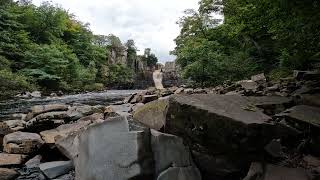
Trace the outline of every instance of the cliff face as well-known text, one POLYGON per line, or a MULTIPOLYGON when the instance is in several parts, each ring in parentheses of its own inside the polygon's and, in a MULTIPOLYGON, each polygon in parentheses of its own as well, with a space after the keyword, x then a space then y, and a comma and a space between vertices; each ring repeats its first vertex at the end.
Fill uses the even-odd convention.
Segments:
POLYGON ((181 82, 178 74, 178 67, 175 62, 175 61, 171 62, 166 62, 164 67, 163 70, 163 85, 166 87, 179 86, 181 82))

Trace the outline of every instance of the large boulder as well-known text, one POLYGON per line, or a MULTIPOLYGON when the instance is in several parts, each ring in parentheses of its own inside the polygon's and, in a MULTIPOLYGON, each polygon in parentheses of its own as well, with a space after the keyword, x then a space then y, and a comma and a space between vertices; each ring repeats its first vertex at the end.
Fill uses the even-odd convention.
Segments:
POLYGON ((55 122, 57 120, 59 120, 68 119, 69 115, 68 117, 67 111, 58 111, 56 112, 48 112, 40 114, 36 116, 30 120, 26 122, 26 128, 29 130, 39 132, 39 131, 49 129, 54 128, 55 122))
POLYGON ((84 105, 82 106, 76 106, 69 108, 70 109, 66 112, 71 121, 72 120, 74 121, 86 116, 96 113, 103 113, 103 111, 104 107, 100 106, 94 106, 84 105))
POLYGON ((0 153, 0 167, 7 166, 15 165, 19 165, 23 164, 27 157, 26 155, 18 154, 12 154, 0 153))
POLYGON ((277 166, 268 164, 264 165, 260 163, 252 163, 252 164, 249 170, 248 175, 242 180, 286 180, 284 179, 293 180, 311 180, 311 179, 308 175, 303 169, 295 168, 290 168, 277 166))
POLYGON ((153 129, 158 130, 159 130, 164 127, 166 119, 166 111, 168 104, 168 99, 158 99, 160 100, 153 101, 142 106, 136 109, 133 115, 133 119, 146 125, 153 129))
POLYGON ((4 150, 5 152, 15 154, 29 154, 37 151, 44 143, 40 136, 40 135, 33 133, 20 132, 18 131, 4 136, 3 142, 4 150))
POLYGON ((85 180, 89 179, 102 180, 106 179, 111 180, 122 180, 151 178, 153 173, 152 160, 152 156, 150 148, 150 132, 136 131, 129 132, 129 128, 128 123, 125 117, 118 118, 110 119, 103 123, 92 126, 80 135, 79 155, 76 161, 76 178, 79 180, 85 180))

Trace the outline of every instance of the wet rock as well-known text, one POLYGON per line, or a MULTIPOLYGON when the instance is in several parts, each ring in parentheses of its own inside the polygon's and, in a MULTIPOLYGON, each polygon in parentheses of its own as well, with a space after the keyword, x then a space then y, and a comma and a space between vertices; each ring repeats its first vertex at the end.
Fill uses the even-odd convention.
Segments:
POLYGON ((133 117, 134 120, 146 125, 151 128, 156 130, 160 130, 164 126, 166 119, 166 111, 168 104, 168 99, 161 99, 163 100, 158 100, 148 103, 141 107, 140 107, 134 112, 133 117))
POLYGON ((296 180, 311 180, 311 179, 308 175, 303 169, 295 168, 289 168, 271 165, 270 164, 266 165, 265 166, 259 163, 252 163, 252 164, 248 173, 248 175, 242 180, 281 180, 285 179, 296 180))
POLYGON ((158 180, 201 180, 201 175, 197 168, 191 167, 171 167, 161 173, 157 179, 158 180))
POLYGON ((18 172, 14 171, 16 170, 4 168, 0 168, 0 179, 3 180, 13 180, 17 177, 19 176, 18 172))
POLYGON ((40 164, 39 168, 40 168, 44 175, 45 174, 48 178, 52 179, 66 174, 73 169, 73 165, 71 161, 55 161, 53 162, 49 162, 40 164))
POLYGON ((319 120, 320 114, 320 108, 316 107, 309 106, 303 105, 297 105, 299 106, 295 106, 277 115, 279 117, 284 117, 286 120, 304 124, 310 125, 314 127, 320 127, 320 118, 319 120))
POLYGON ((123 103, 128 104, 126 103, 130 103, 137 93, 136 93, 134 94, 133 94, 129 96, 124 99, 123 103))
POLYGON ((288 108, 293 106, 293 102, 292 98, 277 96, 264 96, 256 97, 250 96, 252 97, 246 97, 251 103, 259 108, 263 109, 265 114, 269 115, 273 115, 281 112, 287 109, 288 108))
POLYGON ((26 162, 25 165, 28 169, 29 168, 39 167, 40 163, 41 165, 42 156, 40 155, 36 155, 36 156, 26 162))
POLYGON ((6 166, 19 165, 23 164, 27 157, 26 155, 16 154, 12 154, 0 153, 0 167, 6 166))
POLYGON ((48 130, 40 132, 40 134, 45 142, 48 144, 53 144, 60 138, 66 137, 70 134, 81 130, 86 128, 90 123, 91 125, 91 121, 79 121, 75 123, 62 125, 56 128, 57 129, 48 130))
POLYGON ((22 120, 8 120, 6 121, 0 122, 0 135, 4 135, 14 132, 23 130, 25 127, 26 122, 22 120))
POLYGON ((150 136, 149 132, 137 131, 133 131, 129 132, 128 122, 126 121, 125 117, 121 117, 121 119, 112 119, 88 128, 85 132, 81 134, 80 139, 79 156, 76 162, 76 178, 79 180, 85 180, 89 179, 102 180, 106 179, 110 180, 141 179, 146 179, 151 178, 153 173, 152 162, 152 156, 149 141, 150 136))
POLYGON ((31 109, 34 116, 39 114, 55 111, 66 111, 68 110, 68 106, 64 104, 49 104, 47 105, 41 105, 33 106, 31 109))
POLYGON ((152 151, 154 155, 155 168, 156 176, 158 175, 169 167, 181 167, 192 166, 193 164, 191 156, 188 148, 183 144, 183 140, 177 136, 161 133, 154 130, 151 130, 151 145, 152 151))
POLYGON ((19 132, 15 132, 5 136, 3 140, 4 151, 8 153, 17 154, 29 154, 37 151, 44 143, 40 136, 40 135, 33 133, 19 132))

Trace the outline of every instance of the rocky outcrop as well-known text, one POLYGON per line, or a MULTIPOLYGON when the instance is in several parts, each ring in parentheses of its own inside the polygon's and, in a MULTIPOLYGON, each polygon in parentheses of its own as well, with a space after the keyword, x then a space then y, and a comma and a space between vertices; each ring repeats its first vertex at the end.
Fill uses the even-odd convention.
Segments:
POLYGON ((18 154, 12 154, 0 153, 0 167, 6 166, 19 165, 23 164, 27 157, 26 155, 18 154))
POLYGON ((3 180, 13 180, 17 177, 19 176, 18 172, 14 171, 16 170, 4 168, 0 168, 0 179, 3 180))

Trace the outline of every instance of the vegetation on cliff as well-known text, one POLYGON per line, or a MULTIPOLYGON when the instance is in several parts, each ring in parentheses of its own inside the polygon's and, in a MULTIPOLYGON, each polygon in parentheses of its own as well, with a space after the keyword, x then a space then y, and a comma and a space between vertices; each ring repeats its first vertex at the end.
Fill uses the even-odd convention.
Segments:
MULTIPOLYGON (((99 90, 106 86, 112 85, 116 83, 126 83, 132 81, 134 71, 133 66, 129 66, 118 63, 112 64, 108 64, 108 60, 111 48, 118 47, 127 52, 127 61, 133 62, 138 58, 133 40, 129 40, 127 44, 123 45, 118 37, 111 35, 106 36, 102 35, 94 35, 90 29, 89 25, 77 20, 75 16, 59 6, 47 2, 43 3, 38 7, 34 5, 28 0, 12 1, 14 0, 1 0, 0 5, 0 85, 1 88, 0 97, 7 97, 16 93, 35 89, 72 91, 91 90, 99 90)), ((144 56, 148 64, 154 63, 154 55, 152 56, 144 56)))
POLYGON ((264 0, 260 1, 250 0, 243 1, 233 0, 200 0, 198 10, 186 10, 185 16, 180 19, 181 33, 175 40, 177 45, 173 52, 177 57, 177 61, 181 66, 185 77, 191 78, 197 82, 206 85, 215 85, 223 82, 227 80, 237 80, 242 79, 259 71, 270 73, 274 76, 286 75, 286 73, 293 69, 308 69, 314 63, 320 61, 320 36, 319 32, 320 24, 320 5, 318 1, 314 0, 298 1, 300 0, 283 0, 279 1, 275 0, 264 0), (223 20, 218 18, 216 14, 223 15, 223 20))

